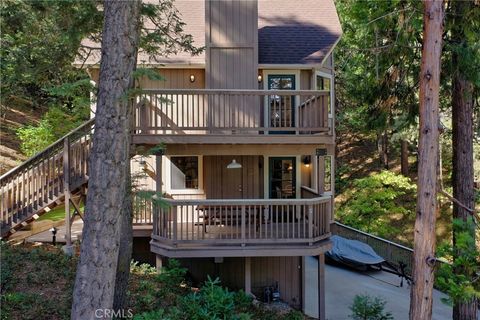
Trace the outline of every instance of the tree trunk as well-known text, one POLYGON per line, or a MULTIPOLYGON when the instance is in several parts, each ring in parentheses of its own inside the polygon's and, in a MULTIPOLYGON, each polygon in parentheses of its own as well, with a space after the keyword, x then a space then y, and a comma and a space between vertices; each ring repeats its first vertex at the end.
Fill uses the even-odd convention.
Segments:
POLYGON ((71 314, 72 320, 96 319, 99 315, 103 318, 111 318, 104 312, 113 308, 115 287, 123 287, 116 283, 116 274, 119 267, 119 253, 124 254, 125 250, 122 244, 122 221, 131 216, 131 206, 129 201, 125 199, 130 197, 130 129, 131 109, 126 98, 133 83, 132 75, 136 65, 139 30, 140 1, 104 1, 104 20, 102 44, 102 53, 94 135, 89 165, 90 176, 86 207, 85 222, 83 231, 80 260, 77 269, 71 314))
MULTIPOLYGON (((474 209, 474 178, 473 155, 473 106, 474 102, 473 97, 473 85, 466 78, 459 66, 459 60, 458 51, 453 51, 452 56, 452 64, 455 68, 452 81, 452 136, 453 154, 452 165, 453 163, 452 174, 453 197, 468 208, 474 209)), ((451 4, 453 10, 455 19, 452 34, 452 38, 453 42, 459 45, 465 41, 465 37, 462 20, 464 15, 471 9, 474 1, 455 1, 451 4)), ((474 300, 469 302, 455 303, 453 310, 453 319, 458 320, 477 319, 477 304, 474 300)), ((453 218, 472 221, 473 217, 468 211, 454 203, 453 210, 453 218)), ((460 268, 454 271, 465 276, 471 279, 476 275, 467 274, 467 270, 460 268)), ((472 228, 470 234, 475 239, 475 229, 472 228)), ((454 248, 456 243, 456 235, 454 232, 453 236, 454 248)), ((454 255, 454 259, 459 258, 454 255)))
POLYGON ((424 0, 424 26, 422 56, 420 77, 419 116, 420 120, 419 137, 419 159, 418 176, 417 211, 414 232, 413 284, 411 289, 410 320, 427 320, 432 318, 432 295, 434 279, 435 249, 435 227, 437 208, 436 194, 437 190, 437 168, 439 145, 439 96, 440 74, 440 60, 442 48, 443 16, 444 18, 443 1, 437 0, 424 0))
POLYGON ((388 170, 389 168, 388 146, 388 132, 386 128, 382 136, 382 164, 384 168, 388 170))
POLYGON ((401 142, 401 171, 402 175, 407 176, 408 176, 409 172, 409 168, 408 157, 409 156, 408 149, 408 141, 404 139, 402 139, 401 142))

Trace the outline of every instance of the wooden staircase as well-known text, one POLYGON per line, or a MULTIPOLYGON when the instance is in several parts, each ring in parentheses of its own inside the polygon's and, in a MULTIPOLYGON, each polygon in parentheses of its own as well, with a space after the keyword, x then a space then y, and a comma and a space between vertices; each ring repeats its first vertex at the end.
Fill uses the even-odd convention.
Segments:
MULTIPOLYGON (((65 202, 70 204, 72 195, 86 191, 88 179, 88 159, 91 147, 91 138, 94 126, 94 118, 87 122, 58 140, 41 152, 37 154, 19 166, 11 170, 0 177, 0 233, 3 240, 13 233, 33 221, 59 204, 65 202)), ((73 203, 76 210, 79 208, 73 203)))

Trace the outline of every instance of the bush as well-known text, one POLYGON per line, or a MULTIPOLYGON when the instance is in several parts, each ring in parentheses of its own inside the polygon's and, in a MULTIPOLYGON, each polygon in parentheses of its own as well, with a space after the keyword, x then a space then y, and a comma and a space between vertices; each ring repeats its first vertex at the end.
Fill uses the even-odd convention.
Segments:
POLYGON ((384 309, 386 302, 382 299, 378 297, 371 297, 367 295, 356 295, 354 299, 353 303, 350 309, 353 313, 349 316, 356 320, 389 320, 394 319, 390 312, 384 312, 384 309))
POLYGON ((392 216, 399 215, 403 217, 415 214, 414 213, 416 194, 416 187, 409 178, 403 176, 389 171, 383 171, 364 178, 356 179, 349 190, 345 192, 346 200, 339 207, 337 211, 337 216, 341 222, 367 232, 376 234, 382 237, 390 237, 398 233, 397 229, 389 223, 392 216))
POLYGON ((21 141, 20 150, 26 155, 30 157, 41 151, 60 138, 83 123, 85 116, 84 114, 78 115, 71 115, 59 108, 53 107, 42 117, 37 126, 31 126, 31 125, 22 127, 17 130, 17 135, 21 141))

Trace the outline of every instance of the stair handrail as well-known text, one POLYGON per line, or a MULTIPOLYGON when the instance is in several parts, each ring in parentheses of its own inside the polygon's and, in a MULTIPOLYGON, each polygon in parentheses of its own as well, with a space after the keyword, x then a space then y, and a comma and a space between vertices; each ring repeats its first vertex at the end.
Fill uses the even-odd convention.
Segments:
POLYGON ((87 121, 78 127, 69 132, 62 137, 57 140, 41 151, 31 157, 18 166, 13 168, 4 174, 0 176, 0 181, 4 180, 18 172, 27 167, 38 159, 41 158, 47 153, 58 147, 61 144, 63 148, 63 143, 65 139, 72 136, 79 131, 80 131, 93 124, 94 124, 95 118, 91 118, 91 119, 87 121))

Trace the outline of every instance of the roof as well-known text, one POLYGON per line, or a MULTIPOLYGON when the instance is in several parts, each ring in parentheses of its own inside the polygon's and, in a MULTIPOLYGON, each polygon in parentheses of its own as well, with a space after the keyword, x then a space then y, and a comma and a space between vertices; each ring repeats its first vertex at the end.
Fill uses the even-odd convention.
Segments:
MULTIPOLYGON (((258 20, 259 64, 263 65, 270 64, 320 64, 333 48, 341 35, 341 27, 333 0, 258 0, 258 20)), ((196 47, 205 47, 205 0, 176 0, 174 3, 181 15, 182 19, 185 23, 184 32, 192 35, 196 47)), ((178 54, 167 57, 157 57, 156 61, 152 61, 145 53, 139 53, 138 62, 151 65, 162 64, 201 65, 205 64, 205 53, 193 56, 185 52, 179 52, 178 54)), ((98 64, 100 57, 100 50, 94 50, 85 62, 86 66, 98 64)), ((83 43, 91 47, 99 46, 86 40, 83 43)), ((84 61, 76 61, 76 64, 80 64, 84 61)))

